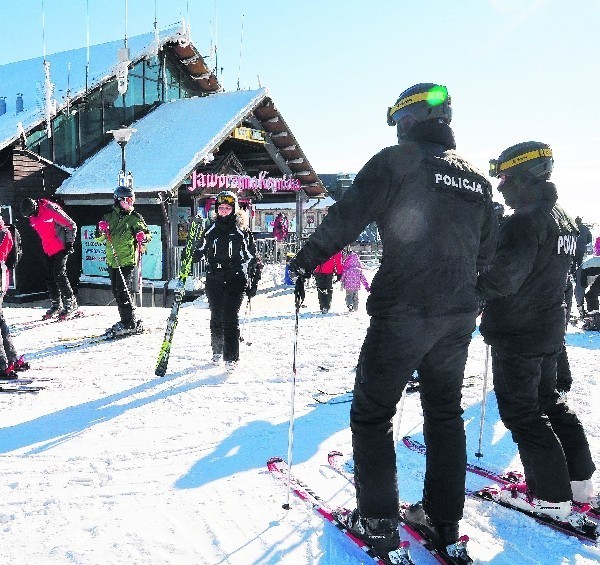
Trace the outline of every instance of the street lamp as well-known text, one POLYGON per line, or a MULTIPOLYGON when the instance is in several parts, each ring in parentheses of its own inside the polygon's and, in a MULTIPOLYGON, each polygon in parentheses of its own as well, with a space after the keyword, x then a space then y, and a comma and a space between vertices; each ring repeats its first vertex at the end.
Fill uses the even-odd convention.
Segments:
POLYGON ((114 138, 121 148, 122 164, 121 168, 124 176, 126 172, 125 149, 126 145, 130 139, 132 134, 137 131, 136 129, 123 126, 119 129, 109 130, 106 132, 112 134, 114 138))

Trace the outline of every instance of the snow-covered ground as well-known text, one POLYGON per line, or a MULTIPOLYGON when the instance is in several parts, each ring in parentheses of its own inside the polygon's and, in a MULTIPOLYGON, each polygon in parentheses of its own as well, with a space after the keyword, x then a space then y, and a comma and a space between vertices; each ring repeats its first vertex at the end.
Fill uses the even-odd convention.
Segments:
MULTIPOLYGON (((1 394, 0 431, 0 564, 15 564, 286 564, 355 565, 369 560, 295 496, 290 511, 282 509, 287 489, 265 471, 267 458, 287 455, 292 373, 294 318, 292 289, 279 285, 280 273, 267 274, 253 303, 251 323, 245 324, 239 369, 233 375, 210 363, 208 310, 190 302, 182 307, 167 376, 155 377, 154 367, 169 310, 144 308, 141 314, 151 333, 75 349, 64 349, 62 338, 97 333, 116 321, 116 307, 83 307, 83 311, 96 315, 19 332, 18 323, 41 317, 43 307, 13 308, 5 304, 5 318, 15 326, 14 341, 34 366, 24 377, 52 378, 38 394, 1 394)), ((355 506, 353 489, 326 466, 327 453, 334 448, 350 455, 349 404, 323 405, 311 398, 318 388, 340 393, 352 387, 355 363, 369 321, 364 309, 367 294, 362 290, 360 312, 347 314, 342 293, 336 284, 332 311, 324 316, 318 313, 316 290, 310 290, 300 318, 295 409, 293 472, 333 505, 355 506)), ((483 501, 468 499, 460 530, 470 536, 469 550, 477 563, 510 564, 591 564, 600 562, 600 550, 538 524, 527 517, 483 501)), ((595 461, 600 463, 600 417, 597 409, 599 390, 600 334, 570 328, 567 341, 575 382, 568 398, 586 426, 595 461)), ((475 331, 466 370, 464 401, 469 460, 474 461, 478 445, 485 349, 481 335, 475 331)), ((493 392, 488 393, 481 463, 501 469, 520 468, 516 446, 500 421, 493 392)), ((400 444, 397 449, 400 495, 409 502, 420 499, 425 459, 400 444)), ((399 433, 422 439, 422 419, 418 394, 409 394, 405 400, 399 433)), ((434 563, 431 556, 413 543, 413 554, 419 563, 434 563)), ((467 487, 485 486, 487 480, 468 474, 467 487)))

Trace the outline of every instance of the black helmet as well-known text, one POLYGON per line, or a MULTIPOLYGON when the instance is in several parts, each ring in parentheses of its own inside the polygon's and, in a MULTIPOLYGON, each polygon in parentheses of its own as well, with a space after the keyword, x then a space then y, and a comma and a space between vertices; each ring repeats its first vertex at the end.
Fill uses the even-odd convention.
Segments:
POLYGON ((115 189, 114 194, 114 199, 116 200, 120 200, 129 197, 135 197, 135 195, 131 187, 127 186, 119 186, 115 189))
POLYGON ((498 177, 501 176, 512 176, 524 174, 528 174, 536 178, 548 179, 553 169, 553 162, 552 151, 549 145, 541 142, 530 141, 517 144, 504 150, 501 154, 498 159, 490 160, 490 176, 498 177))
POLYGON ((21 213, 25 217, 29 217, 37 213, 39 207, 38 202, 30 198, 26 198, 21 201, 20 206, 21 213))
POLYGON ((229 204, 233 209, 233 213, 237 212, 238 208, 238 198, 236 194, 230 191, 222 191, 216 196, 215 205, 215 212, 218 212, 218 208, 220 204, 229 204))
POLYGON ((432 83, 421 83, 413 86, 401 93, 394 106, 388 108, 387 117, 387 123, 391 126, 397 125, 398 131, 398 138, 401 139, 417 123, 437 119, 449 124, 452 118, 451 99, 445 86, 432 83))

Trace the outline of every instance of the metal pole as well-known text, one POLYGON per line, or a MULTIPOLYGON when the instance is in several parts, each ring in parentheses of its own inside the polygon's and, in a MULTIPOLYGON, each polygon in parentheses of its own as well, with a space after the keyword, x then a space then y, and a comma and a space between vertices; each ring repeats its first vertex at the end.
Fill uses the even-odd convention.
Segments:
POLYGON ((126 169, 125 152, 125 148, 126 142, 119 142, 120 148, 121 146, 122 160, 122 169, 123 173, 126 173, 126 169))
POLYGON ((281 506, 286 510, 290 509, 290 503, 289 505, 291 486, 291 471, 292 465, 293 443, 294 417, 295 394, 297 370, 296 369, 297 350, 298 338, 298 332, 299 312, 301 304, 300 298, 296 297, 295 304, 295 326, 294 335, 293 358, 293 372, 291 396, 290 418, 288 434, 288 453, 287 458, 288 464, 287 489, 286 502, 281 506))
POLYGON ((486 406, 487 387, 488 375, 488 371, 490 352, 490 346, 486 344, 486 353, 484 371, 483 390, 483 394, 481 410, 480 423, 479 437, 478 450, 475 454, 478 459, 483 457, 482 448, 482 440, 486 406))
POLYGON ((406 390, 404 389, 399 403, 397 409, 395 425, 394 429, 393 436, 394 445, 397 445, 399 437, 400 427, 402 418, 403 410, 406 394, 406 390))

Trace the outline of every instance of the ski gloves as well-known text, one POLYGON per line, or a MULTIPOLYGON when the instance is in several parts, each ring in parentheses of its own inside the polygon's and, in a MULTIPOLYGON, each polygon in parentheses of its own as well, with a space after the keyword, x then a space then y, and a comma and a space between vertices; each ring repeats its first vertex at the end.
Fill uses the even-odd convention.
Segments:
POLYGON ((261 278, 262 266, 259 260, 253 262, 249 265, 248 272, 248 284, 246 290, 246 294, 248 298, 252 298, 256 295, 257 291, 258 284, 261 278))
POLYGON ((297 277, 295 283, 294 293, 295 297, 296 308, 299 308, 303 304, 305 297, 305 281, 312 275, 309 271, 299 264, 299 262, 296 256, 289 261, 289 269, 291 273, 297 277))

